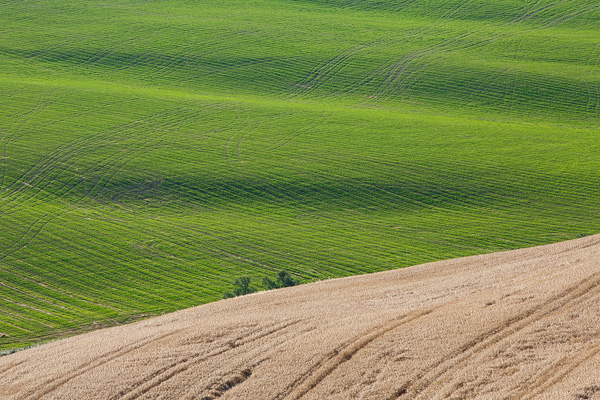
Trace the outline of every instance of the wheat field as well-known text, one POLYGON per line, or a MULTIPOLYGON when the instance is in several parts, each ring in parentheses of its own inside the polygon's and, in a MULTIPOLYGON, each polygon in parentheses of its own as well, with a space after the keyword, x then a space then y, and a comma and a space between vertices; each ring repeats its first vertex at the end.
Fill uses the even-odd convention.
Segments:
POLYGON ((200 306, 128 325, 100 330, 33 348, 0 358, 0 399, 262 399, 285 400, 310 399, 521 399, 600 399, 600 234, 551 245, 444 261, 369 275, 322 281, 307 285, 259 293, 200 306))

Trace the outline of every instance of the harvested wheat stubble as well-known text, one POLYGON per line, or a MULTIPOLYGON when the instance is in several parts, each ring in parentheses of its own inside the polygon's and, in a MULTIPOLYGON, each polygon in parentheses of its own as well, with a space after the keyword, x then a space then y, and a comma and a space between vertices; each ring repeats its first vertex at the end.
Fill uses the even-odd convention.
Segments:
POLYGON ((226 300, 123 326, 97 331, 6 356, 0 359, 0 399, 282 399, 600 399, 600 234, 553 245, 445 261, 365 276, 332 280, 226 300))

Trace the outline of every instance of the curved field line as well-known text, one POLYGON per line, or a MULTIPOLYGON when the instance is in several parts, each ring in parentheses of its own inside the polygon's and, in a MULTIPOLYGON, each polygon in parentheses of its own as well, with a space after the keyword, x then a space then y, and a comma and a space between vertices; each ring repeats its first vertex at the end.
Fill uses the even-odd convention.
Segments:
POLYGON ((431 309, 407 314, 398 319, 369 330, 355 338, 340 348, 336 349, 328 355, 315 364, 298 379, 284 392, 278 395, 275 399, 297 400, 301 398, 315 387, 342 364, 348 361, 359 351, 364 348, 377 339, 394 330, 413 321, 432 313, 435 309, 431 309))
POLYGON ((5 373, 6 373, 12 369, 17 367, 25 362, 25 360, 10 364, 7 367, 0 370, 0 377, 5 373))
MULTIPOLYGON (((2 178, 0 182, 0 191, 4 188, 7 170, 7 155, 8 147, 13 140, 17 137, 18 132, 32 119, 46 110, 55 91, 51 91, 48 99, 46 99, 42 107, 40 109, 40 105, 43 95, 50 90, 48 90, 39 97, 37 102, 33 109, 29 111, 24 114, 25 120, 21 121, 15 132, 11 135, 9 137, 6 131, 1 141, 4 142, 3 149, 3 169, 2 178)), ((16 121, 12 126, 16 125, 16 121)), ((12 131, 12 127, 8 129, 12 131)))
MULTIPOLYGON (((463 43, 465 39, 473 37, 480 31, 464 33, 442 40, 441 42, 421 50, 408 54, 392 64, 385 67, 373 77, 369 78, 369 82, 375 80, 377 75, 381 76, 384 71, 388 71, 387 76, 379 86, 372 94, 370 98, 377 99, 374 101, 380 101, 388 97, 397 85, 403 88, 398 95, 406 93, 410 86, 407 82, 414 81, 427 64, 423 64, 407 76, 406 71, 412 69, 413 64, 429 56, 438 54, 444 51, 464 50, 487 45, 498 41, 504 38, 519 37, 530 31, 550 28, 555 27, 572 19, 600 8, 598 5, 593 5, 582 10, 578 9, 566 15, 562 14, 546 22, 539 25, 522 31, 486 39, 477 42, 463 43), (458 46, 451 46, 454 44, 458 44, 458 46)), ((552 9, 564 3, 556 3, 543 6, 536 10, 529 10, 526 14, 503 25, 508 26, 521 23, 546 10, 552 9)))
POLYGON ((330 80, 344 68, 349 63, 352 58, 361 52, 370 48, 380 43, 380 40, 373 40, 375 41, 366 42, 345 50, 332 58, 322 63, 311 71, 305 78, 298 82, 295 86, 300 89, 296 91, 295 95, 302 95, 310 91, 312 91, 320 87, 330 80))
MULTIPOLYGON (((589 116, 594 117, 597 115, 599 98, 598 96, 599 84, 592 87, 589 81, 586 85, 587 97, 586 108, 586 112, 589 116)), ((600 43, 592 49, 589 53, 586 61, 586 65, 589 69, 587 75, 590 77, 597 67, 600 60, 600 43)))
MULTIPOLYGON (((46 178, 50 178, 51 174, 55 174, 51 180, 55 180, 71 167, 76 162, 84 158, 87 150, 104 146, 98 144, 95 140, 99 134, 97 134, 71 144, 62 149, 58 149, 40 160, 20 176, 11 186, 15 186, 21 181, 20 186, 16 187, 7 195, 1 199, 5 199, 10 195, 17 194, 17 197, 13 198, 2 206, 6 213, 8 205, 23 197, 28 190, 22 190, 28 187, 32 188, 39 183, 43 182, 46 178), (60 164, 61 168, 57 168, 60 164)), ((119 137, 120 134, 138 126, 137 122, 125 128, 116 130, 112 132, 108 131, 108 136, 101 137, 104 141, 119 137)), ((91 167, 81 173, 83 174, 95 170, 91 167)), ((167 122, 163 122, 159 127, 167 127, 167 122)), ((35 194, 26 199, 27 201, 35 195, 35 194)), ((145 123, 150 123, 150 120, 145 123)))
POLYGON ((226 347, 215 350, 207 354, 195 354, 173 363, 154 372, 135 384, 131 389, 120 391, 117 395, 112 397, 111 400, 118 399, 136 399, 142 396, 151 390, 190 368, 194 365, 209 359, 231 351, 236 348, 250 344, 281 331, 300 322, 301 321, 284 322, 283 324, 267 331, 238 342, 226 347))
MULTIPOLYGON (((212 387, 205 389, 210 393, 199 398, 202 400, 213 400, 218 398, 234 387, 239 385, 246 381, 253 373, 253 368, 261 363, 257 363, 251 368, 246 368, 239 372, 234 374, 231 374, 225 382, 217 382, 213 383, 212 387)), ((192 399, 197 398, 197 396, 193 396, 192 399)))
MULTIPOLYGON (((5 287, 12 291, 16 292, 25 297, 31 297, 37 300, 63 309, 67 309, 71 310, 68 303, 63 303, 67 306, 62 305, 40 296, 26 291, 10 285, 5 282, 0 281, 0 285, 5 287)), ((57 301, 56 298, 52 300, 57 301)))
MULTIPOLYGON (((76 202, 58 210, 47 214, 33 222, 18 240, 8 247, 3 250, 0 255, 0 260, 4 260, 26 246, 34 240, 43 229, 46 226, 53 220, 61 216, 73 211, 77 208, 77 204, 88 196, 96 189, 98 185, 110 170, 114 170, 112 177, 127 164, 133 160, 132 157, 123 159, 123 154, 113 154, 104 160, 109 160, 115 158, 122 161, 120 164, 116 163, 112 164, 106 164, 103 166, 109 166, 110 169, 104 172, 103 174, 88 191, 79 197, 76 202), (38 227, 35 227, 38 223, 42 224, 38 227)), ((135 153, 145 146, 146 142, 134 148, 130 148, 126 154, 135 153)), ((67 194, 77 188, 73 185, 65 194, 67 194)), ((101 194, 99 193, 94 198, 101 194)))
MULTIPOLYGON (((187 109, 183 107, 177 109, 153 114, 143 119, 128 123, 87 136, 74 142, 70 143, 47 154, 35 164, 21 174, 7 189, 12 189, 9 193, 4 195, 0 200, 5 200, 9 195, 24 191, 22 189, 28 186, 32 186, 52 173, 57 165, 64 165, 68 160, 72 162, 61 170, 63 172, 76 161, 85 157, 86 150, 100 146, 97 141, 101 140, 105 141, 120 137, 122 133, 130 130, 134 130, 141 125, 148 126, 151 124, 162 126, 168 123, 169 119, 161 123, 161 119, 167 117, 173 113, 179 112, 187 109)), ((14 199, 2 207, 16 200, 14 199)))
MULTIPOLYGON (((600 345, 596 345, 590 350, 581 351, 571 356, 566 356, 562 358, 552 366, 542 372, 537 378, 533 384, 527 384, 525 391, 513 399, 531 399, 531 393, 540 394, 567 376, 573 370, 581 364, 594 356, 600 352, 600 345)), ((585 304, 586 302, 595 301, 598 293, 590 291, 573 302, 568 303, 563 307, 567 308, 585 304)), ((458 370, 461 366, 457 365, 452 371, 458 370)), ((479 353, 473 353, 470 357, 474 357, 479 353)), ((451 392, 447 392, 445 395, 450 396, 451 392)), ((437 384, 445 383, 442 381, 437 384)))
POLYGON ((581 365, 591 359, 600 354, 600 345, 596 345, 591 349, 576 353, 568 357, 564 357, 556 363, 556 365, 544 371, 532 385, 528 387, 525 391, 513 398, 515 400, 530 400, 543 393, 552 387, 559 383, 581 365))
MULTIPOLYGON (((258 128, 254 126, 251 129, 250 117, 247 108, 239 108, 236 113, 235 119, 222 128, 221 127, 222 131, 234 130, 232 134, 227 141, 225 145, 225 153, 227 162, 231 169, 235 169, 235 163, 231 160, 235 157, 232 156, 233 152, 231 149, 231 143, 236 136, 243 136, 245 132, 252 131, 258 128), (240 126, 240 128, 230 129, 235 126, 240 126)), ((238 148, 238 162, 239 160, 239 146, 238 148)), ((238 139, 238 144, 240 143, 242 139, 238 139)))
POLYGON ((57 389, 72 380, 100 366, 141 348, 179 333, 179 331, 175 331, 161 335, 157 337, 145 340, 126 346, 118 351, 116 352, 106 353, 95 359, 82 365, 78 366, 76 371, 70 373, 60 379, 54 380, 42 389, 25 395, 25 399, 35 400, 39 399, 57 389))
MULTIPOLYGON (((380 91, 382 87, 386 87, 388 82, 402 70, 406 69, 406 62, 410 63, 414 56, 423 51, 432 50, 438 46, 437 44, 425 49, 417 51, 403 57, 399 60, 396 60, 389 64, 375 71, 361 81, 347 86, 343 89, 335 92, 337 94, 344 92, 353 92, 357 91, 363 86, 380 78, 381 76, 386 75, 383 81, 375 91, 380 91)), ((429 33, 442 26, 444 22, 449 20, 453 17, 460 13, 461 9, 470 3, 466 1, 455 8, 445 12, 429 25, 417 29, 409 35, 402 37, 405 39, 420 36, 425 36, 429 33)), ((378 95, 373 92, 370 98, 374 98, 378 95)))
POLYGON ((266 151, 270 151, 278 149, 286 145, 296 138, 311 131, 315 127, 330 119, 333 115, 333 113, 321 113, 314 119, 300 128, 282 138, 280 138, 271 146, 264 149, 266 151))
MULTIPOLYGON (((2 197, 0 200, 6 199, 13 194, 18 194, 18 196, 2 206, 5 207, 19 198, 23 196, 23 189, 34 184, 39 180, 43 180, 48 173, 53 171, 51 168, 65 161, 64 157, 73 154, 78 154, 81 159, 84 150, 94 145, 93 139, 96 139, 99 134, 95 134, 70 144, 64 148, 58 149, 48 154, 41 159, 27 170, 6 189, 12 189, 10 192, 2 197)), ((125 131, 129 128, 133 128, 136 124, 130 124, 131 126, 127 128, 120 129, 111 133, 109 138, 125 131)))
MULTIPOLYGON (((19 239, 7 248, 5 248, 0 256, 0 260, 4 259, 21 249, 31 242, 42 230, 51 221, 58 217, 74 210, 77 204, 90 195, 111 170, 112 172, 106 181, 103 186, 93 198, 97 198, 107 186, 112 178, 130 162, 142 155, 140 151, 151 141, 147 139, 144 143, 139 143, 134 147, 130 146, 125 154, 121 153, 113 153, 104 159, 104 163, 84 171, 83 174, 96 174, 105 168, 104 173, 96 180, 93 186, 79 197, 76 202, 65 209, 61 209, 47 214, 33 222, 19 239), (126 157, 124 156, 137 154, 137 157, 126 157), (39 222, 41 225, 36 227, 39 222), (117 160, 115 163, 111 160, 117 160)), ((186 115, 181 118, 159 125, 159 129, 172 129, 187 120, 186 115)), ((15 202, 19 198, 23 196, 21 195, 4 204, 4 213, 17 206, 15 202), (6 208, 11 202, 15 204, 13 207, 6 208)), ((71 160, 70 164, 60 170, 55 179, 70 167, 75 161, 71 160)), ((70 150, 67 154, 73 154, 84 153, 76 151, 81 149, 76 148, 70 150)), ((74 190, 79 184, 73 186, 62 194, 63 196, 74 190)), ((50 164, 58 165, 58 163, 65 164, 63 155, 60 160, 50 164)), ((72 179, 63 185, 64 189, 75 179, 72 179)), ((51 167, 47 164, 42 166, 42 171, 51 167)), ((37 194, 36 192, 25 200, 29 200, 37 194)), ((54 173, 54 168, 49 170, 54 173)), ((37 178, 42 179, 37 174, 37 178)))
MULTIPOLYGON (((244 352, 243 359, 248 361, 242 361, 235 366, 224 364, 223 368, 212 371, 213 375, 222 376, 220 377, 228 376, 239 371, 248 370, 253 371, 258 366, 272 358, 272 354, 280 351, 284 351, 289 344, 290 339, 296 339, 305 335, 313 331, 314 327, 306 327, 302 329, 285 333, 276 337, 272 340, 266 343, 268 349, 263 348, 259 345, 251 347, 248 351, 244 352), (249 360, 254 360, 249 365, 249 360)), ((181 396, 182 400, 213 399, 222 396, 217 386, 217 393, 213 393, 214 387, 220 384, 218 379, 209 384, 201 382, 195 385, 191 385, 186 388, 185 394, 181 396), (202 393, 207 393, 203 398, 202 393)))
POLYGON ((540 305, 513 317, 481 335, 434 364, 419 375, 418 379, 409 385, 405 394, 399 397, 414 399, 423 396, 426 390, 441 378, 449 373, 462 367, 469 359, 505 339, 522 330, 531 324, 540 320, 568 305, 577 304, 585 300, 585 296, 600 286, 600 278, 596 278, 590 282, 588 277, 559 294, 554 296, 540 305))

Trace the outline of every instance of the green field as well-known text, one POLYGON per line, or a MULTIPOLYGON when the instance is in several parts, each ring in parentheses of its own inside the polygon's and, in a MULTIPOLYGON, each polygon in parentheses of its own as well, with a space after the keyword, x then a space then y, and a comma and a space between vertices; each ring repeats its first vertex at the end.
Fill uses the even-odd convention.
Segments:
POLYGON ((238 275, 271 276, 285 268, 304 282, 403 267, 430 261, 561 241, 600 231, 600 5, 597 0, 193 0, 146 1, 138 0, 0 0, 0 350, 218 300, 238 275))

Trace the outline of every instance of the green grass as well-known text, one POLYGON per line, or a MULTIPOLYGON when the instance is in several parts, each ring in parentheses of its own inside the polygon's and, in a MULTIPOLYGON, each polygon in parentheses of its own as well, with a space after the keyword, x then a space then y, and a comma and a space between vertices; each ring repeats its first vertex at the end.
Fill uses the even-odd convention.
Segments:
POLYGON ((442 259, 555 242, 600 231, 600 29, 600 5, 590 0, 546 1, 341 0, 169 1, 0 0, 0 319, 0 350, 217 300, 238 275, 263 276, 285 268, 305 281, 379 271, 442 259))

